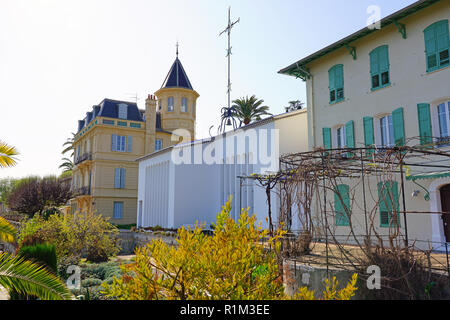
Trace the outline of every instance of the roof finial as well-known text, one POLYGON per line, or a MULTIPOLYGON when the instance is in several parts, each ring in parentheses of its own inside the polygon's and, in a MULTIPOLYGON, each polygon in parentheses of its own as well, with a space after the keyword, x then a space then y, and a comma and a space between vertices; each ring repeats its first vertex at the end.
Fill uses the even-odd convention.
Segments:
POLYGON ((179 45, 178 41, 177 39, 176 46, 176 55, 177 59, 178 57, 179 49, 178 51, 179 45))

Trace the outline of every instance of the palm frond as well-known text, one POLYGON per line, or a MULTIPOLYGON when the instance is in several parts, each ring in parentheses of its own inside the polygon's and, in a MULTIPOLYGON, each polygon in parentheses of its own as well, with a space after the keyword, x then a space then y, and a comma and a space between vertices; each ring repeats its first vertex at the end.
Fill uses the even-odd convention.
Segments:
POLYGON ((10 243, 15 241, 16 237, 16 230, 7 220, 2 217, 0 217, 0 240, 5 242, 9 242, 10 243))
POLYGON ((0 142, 0 168, 3 167, 10 167, 15 165, 17 160, 13 157, 19 154, 15 147, 7 145, 7 144, 1 141, 0 142))
POLYGON ((72 296, 71 292, 57 276, 53 274, 44 267, 30 261, 26 260, 22 257, 18 256, 13 257, 5 253, 0 253, 0 285, 9 290, 14 290, 22 294, 31 295, 38 297, 44 300, 70 300, 72 296))

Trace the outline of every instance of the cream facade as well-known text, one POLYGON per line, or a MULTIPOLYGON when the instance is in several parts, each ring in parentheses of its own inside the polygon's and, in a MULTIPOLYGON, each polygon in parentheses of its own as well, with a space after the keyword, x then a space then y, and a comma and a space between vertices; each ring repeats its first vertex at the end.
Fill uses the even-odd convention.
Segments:
POLYGON ((179 142, 180 136, 178 132, 172 133, 178 129, 184 129, 184 138, 194 140, 195 131, 196 99, 200 96, 192 87, 180 61, 177 57, 162 86, 154 95, 149 95, 146 101, 145 110, 140 110, 136 104, 131 102, 105 99, 86 114, 86 118, 79 121, 78 131, 74 139, 73 145, 75 152, 72 186, 75 196, 71 201, 71 213, 95 212, 111 218, 111 222, 119 225, 136 223, 138 176, 138 164, 135 160, 140 157, 168 147, 179 142))
MULTIPOLYGON (((450 148, 440 142, 447 141, 450 104, 449 22, 450 14, 450 1, 419 1, 382 20, 380 31, 366 28, 315 53, 280 71, 280 73, 301 77, 306 81, 307 95, 309 151, 318 148, 330 149, 375 147, 388 148, 398 145, 422 146, 427 145, 439 151, 448 152, 450 148)), ((449 194, 446 188, 450 183, 449 171, 450 161, 441 161, 437 166, 436 157, 428 155, 417 161, 429 166, 421 168, 411 165, 405 185, 406 210, 417 212, 408 214, 407 225, 409 238, 426 241, 434 241, 433 248, 442 248, 442 243, 450 241, 450 216, 440 212, 450 210, 447 204, 449 194)), ((377 181, 368 179, 367 189, 376 194, 367 198, 369 208, 377 205, 377 181)), ((364 234, 364 218, 356 212, 351 216, 360 233, 364 234)), ((388 232, 378 213, 374 227, 382 234, 388 232)), ((362 202, 363 194, 361 188, 356 188, 354 196, 362 202)), ((349 230, 346 226, 335 226, 341 234, 349 230)), ((405 224, 401 215, 400 228, 405 234, 405 224)), ((333 194, 329 194, 328 199, 333 199, 333 194)))

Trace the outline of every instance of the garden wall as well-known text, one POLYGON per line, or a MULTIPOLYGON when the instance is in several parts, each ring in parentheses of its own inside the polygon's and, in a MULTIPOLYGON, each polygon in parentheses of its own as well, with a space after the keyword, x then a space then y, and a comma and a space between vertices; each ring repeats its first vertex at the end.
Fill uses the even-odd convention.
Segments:
POLYGON ((176 236, 169 236, 168 233, 160 232, 136 232, 128 230, 120 230, 118 238, 119 238, 119 243, 121 247, 121 251, 119 254, 123 255, 132 254, 134 253, 135 248, 144 246, 154 240, 160 239, 170 245, 176 245, 176 236))

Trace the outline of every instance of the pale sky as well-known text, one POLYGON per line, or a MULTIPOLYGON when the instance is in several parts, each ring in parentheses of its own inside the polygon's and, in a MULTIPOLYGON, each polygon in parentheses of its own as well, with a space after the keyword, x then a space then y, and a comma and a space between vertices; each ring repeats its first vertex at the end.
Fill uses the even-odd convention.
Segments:
POLYGON ((197 138, 209 137, 208 130, 211 125, 220 125, 220 109, 227 104, 226 86, 227 82, 226 37, 218 35, 227 26, 227 9, 230 5, 233 19, 241 18, 232 30, 232 99, 254 94, 268 105, 272 114, 282 113, 289 101, 299 99, 306 102, 305 85, 301 80, 278 74, 278 70, 364 27, 368 18, 367 7, 378 4, 384 17, 416 1, 413 0, 239 0, 233 1, 207 0, 0 0, 0 140, 17 147, 20 152, 18 166, 0 170, 0 178, 34 175, 60 174, 62 144, 76 131, 78 120, 105 98, 132 101, 137 93, 139 108, 143 109, 146 97, 160 88, 175 58, 175 44, 178 39, 180 46, 179 57, 194 88, 201 95, 197 101, 197 138))

